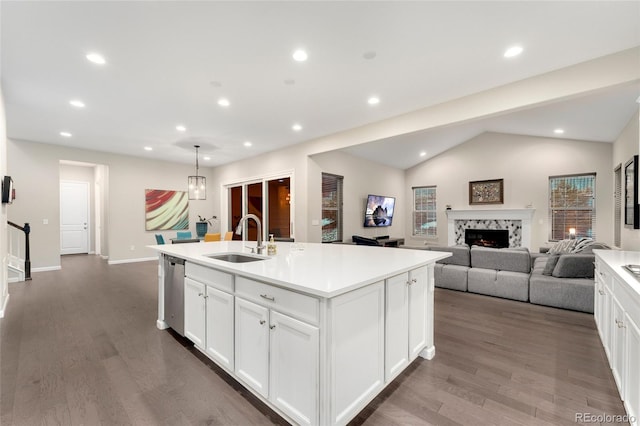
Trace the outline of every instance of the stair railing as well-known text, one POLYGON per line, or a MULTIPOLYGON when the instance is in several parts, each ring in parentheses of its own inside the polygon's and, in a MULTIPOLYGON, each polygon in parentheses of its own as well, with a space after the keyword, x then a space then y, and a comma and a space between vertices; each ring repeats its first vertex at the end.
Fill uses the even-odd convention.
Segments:
POLYGON ((24 266, 25 280, 31 280, 31 271, 30 250, 29 241, 30 227, 29 223, 25 223, 24 226, 20 226, 10 221, 6 222, 11 226, 23 232, 25 236, 25 253, 24 266))

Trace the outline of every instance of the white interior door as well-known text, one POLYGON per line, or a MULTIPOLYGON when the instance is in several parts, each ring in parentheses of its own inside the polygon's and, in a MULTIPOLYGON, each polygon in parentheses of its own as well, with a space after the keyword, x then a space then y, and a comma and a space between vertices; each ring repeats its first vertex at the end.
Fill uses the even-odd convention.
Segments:
POLYGON ((88 253, 89 239, 89 182, 77 182, 61 181, 60 186, 60 249, 61 254, 71 254, 88 253))

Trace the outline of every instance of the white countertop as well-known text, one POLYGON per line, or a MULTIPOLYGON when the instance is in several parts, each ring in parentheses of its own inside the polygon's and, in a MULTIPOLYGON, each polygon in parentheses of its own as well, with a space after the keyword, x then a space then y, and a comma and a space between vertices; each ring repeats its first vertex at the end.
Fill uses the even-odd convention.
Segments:
POLYGON ((209 258, 204 255, 228 252, 250 254, 251 250, 245 246, 255 247, 256 242, 230 241, 156 245, 148 247, 155 250, 206 266, 322 297, 330 298, 415 268, 433 263, 438 260, 451 256, 451 253, 434 251, 338 244, 300 243, 278 242, 276 256, 261 255, 267 260, 244 263, 233 263, 209 258))
POLYGON ((599 250, 593 250, 594 254, 612 268, 617 275, 627 283, 630 288, 640 297, 640 282, 628 271, 621 266, 632 264, 635 265, 640 265, 640 252, 636 251, 604 250, 597 249, 599 250))

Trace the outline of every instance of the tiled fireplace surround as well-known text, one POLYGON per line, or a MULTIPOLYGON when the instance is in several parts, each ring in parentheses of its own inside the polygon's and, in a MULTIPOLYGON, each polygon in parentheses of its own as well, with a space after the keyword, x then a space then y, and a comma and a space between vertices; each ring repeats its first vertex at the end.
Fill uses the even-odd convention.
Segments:
POLYGON ((532 219, 536 209, 477 209, 473 210, 446 210, 448 221, 448 245, 464 244, 465 240, 465 229, 505 229, 509 230, 509 247, 524 247, 531 248, 531 231, 532 219))

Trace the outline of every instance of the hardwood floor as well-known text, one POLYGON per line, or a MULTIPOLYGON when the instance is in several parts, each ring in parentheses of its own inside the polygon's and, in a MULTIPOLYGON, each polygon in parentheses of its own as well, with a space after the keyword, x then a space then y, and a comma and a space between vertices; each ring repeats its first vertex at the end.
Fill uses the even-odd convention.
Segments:
MULTIPOLYGON (((0 322, 0 425, 205 425, 237 425, 284 424, 283 420, 177 335, 155 328, 157 304, 157 263, 150 262, 109 266, 96 256, 64 256, 61 271, 35 273, 32 282, 9 284, 10 301, 6 315, 0 322)), ((418 359, 351 423, 361 425, 576 425, 576 413, 617 415, 624 412, 591 315, 436 288, 436 357, 430 361, 418 359)))

